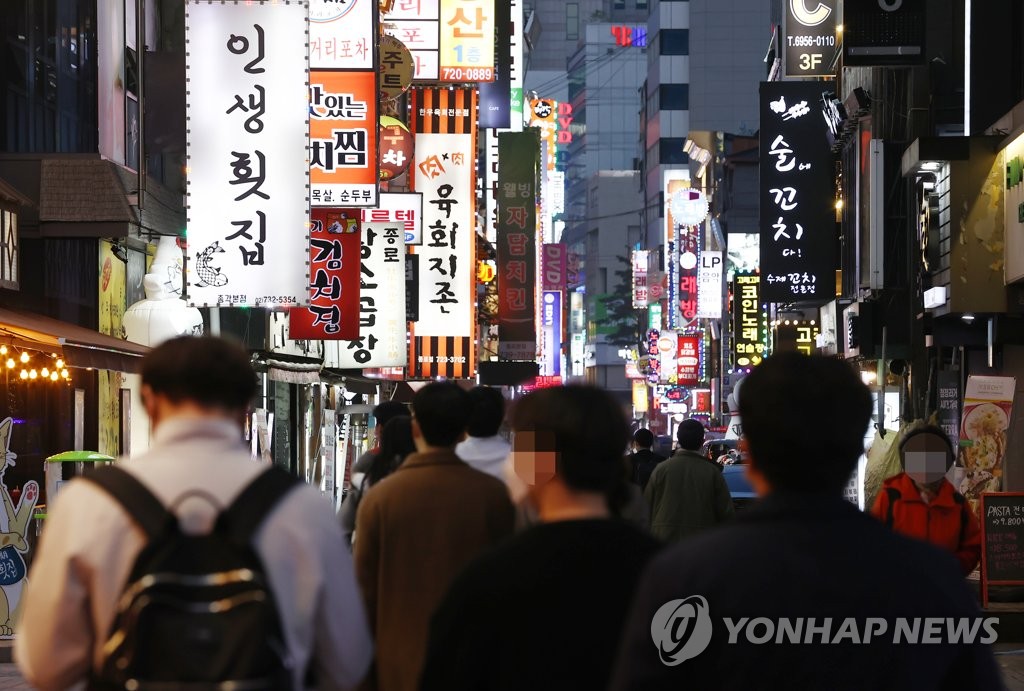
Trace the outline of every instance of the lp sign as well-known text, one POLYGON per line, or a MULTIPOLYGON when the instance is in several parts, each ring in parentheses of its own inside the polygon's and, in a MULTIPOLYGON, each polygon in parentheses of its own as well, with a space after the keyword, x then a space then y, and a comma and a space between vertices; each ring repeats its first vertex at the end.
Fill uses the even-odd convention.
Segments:
POLYGON ((816 77, 833 75, 832 65, 836 53, 837 5, 838 0, 787 0, 786 7, 784 44, 786 58, 785 73, 787 77, 816 77))
POLYGON ((720 319, 722 315, 722 294, 723 262, 722 251, 704 251, 700 256, 698 275, 698 318, 720 319))

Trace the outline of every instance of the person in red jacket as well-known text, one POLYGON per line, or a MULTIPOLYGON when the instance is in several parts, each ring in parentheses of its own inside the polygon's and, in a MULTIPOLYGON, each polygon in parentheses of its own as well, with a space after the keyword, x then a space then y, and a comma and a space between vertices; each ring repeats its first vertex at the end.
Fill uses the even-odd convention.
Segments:
POLYGON ((900 460, 905 471, 886 480, 870 512, 898 533, 926 541, 947 550, 956 555, 965 576, 973 571, 980 559, 980 528, 977 520, 963 495, 957 492, 945 476, 955 459, 955 452, 944 431, 936 426, 929 425, 912 430, 900 441, 900 460))

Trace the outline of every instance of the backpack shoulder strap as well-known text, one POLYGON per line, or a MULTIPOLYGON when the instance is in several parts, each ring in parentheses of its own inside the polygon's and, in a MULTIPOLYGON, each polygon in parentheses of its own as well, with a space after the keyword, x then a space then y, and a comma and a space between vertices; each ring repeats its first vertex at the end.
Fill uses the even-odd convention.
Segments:
POLYGON ((896 487, 886 487, 884 488, 888 498, 888 504, 885 523, 889 528, 892 528, 894 523, 894 504, 901 499, 901 493, 896 487))
POLYGON ((274 505, 299 483, 299 479, 290 473, 275 465, 258 475, 218 517, 215 529, 225 531, 237 544, 248 545, 251 541, 253 535, 274 505))
POLYGON ((960 522, 961 538, 968 525, 970 516, 969 517, 970 508, 963 494, 955 490, 954 489, 953 496, 954 502, 960 509, 960 522))
POLYGON ((127 471, 114 465, 97 469, 82 478, 100 487, 119 503, 151 541, 163 533, 169 525, 176 523, 176 517, 168 511, 161 502, 146 486, 127 471))

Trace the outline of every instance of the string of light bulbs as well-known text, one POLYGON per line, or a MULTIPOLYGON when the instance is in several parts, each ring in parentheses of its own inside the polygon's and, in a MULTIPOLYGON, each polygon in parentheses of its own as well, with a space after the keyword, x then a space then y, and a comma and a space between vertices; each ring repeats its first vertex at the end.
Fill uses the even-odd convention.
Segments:
POLYGON ((19 349, 2 344, 0 348, 0 365, 4 366, 8 375, 17 371, 16 377, 25 382, 46 381, 57 382, 70 380, 70 374, 63 359, 55 354, 47 355, 39 351, 43 358, 52 360, 52 366, 44 365, 37 368, 33 362, 33 358, 28 349, 19 349))

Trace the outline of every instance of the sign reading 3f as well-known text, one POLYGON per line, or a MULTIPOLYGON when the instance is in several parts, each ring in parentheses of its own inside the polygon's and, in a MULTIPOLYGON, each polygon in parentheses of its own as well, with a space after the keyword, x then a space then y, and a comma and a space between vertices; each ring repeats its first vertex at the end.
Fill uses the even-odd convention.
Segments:
POLYGON ((837 42, 836 37, 838 0, 787 0, 784 31, 785 65, 785 76, 790 77, 816 77, 833 75, 837 42))

